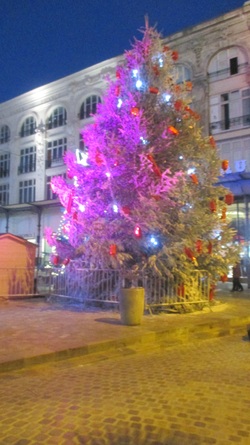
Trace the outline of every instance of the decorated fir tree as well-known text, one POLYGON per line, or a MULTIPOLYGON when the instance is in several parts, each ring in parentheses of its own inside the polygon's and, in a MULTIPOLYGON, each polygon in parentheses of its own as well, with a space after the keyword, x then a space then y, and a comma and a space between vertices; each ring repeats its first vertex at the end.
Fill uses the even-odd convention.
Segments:
POLYGON ((232 243, 233 234, 227 218, 227 206, 234 200, 229 191, 215 185, 221 172, 221 165, 213 138, 202 136, 198 114, 192 109, 192 82, 178 83, 175 66, 178 54, 163 44, 161 37, 155 29, 147 26, 142 32, 142 40, 136 40, 130 51, 125 53, 123 65, 117 67, 115 80, 108 80, 108 88, 95 116, 94 123, 84 128, 83 135, 86 151, 81 153, 68 152, 65 157, 68 179, 57 177, 52 182, 52 187, 65 209, 62 228, 55 236, 47 230, 47 240, 56 247, 58 264, 66 264, 70 259, 86 267, 117 268, 124 270, 149 270, 162 275, 179 275, 183 278, 195 269, 207 270, 214 280, 227 273, 228 267, 238 256, 237 248, 232 243))

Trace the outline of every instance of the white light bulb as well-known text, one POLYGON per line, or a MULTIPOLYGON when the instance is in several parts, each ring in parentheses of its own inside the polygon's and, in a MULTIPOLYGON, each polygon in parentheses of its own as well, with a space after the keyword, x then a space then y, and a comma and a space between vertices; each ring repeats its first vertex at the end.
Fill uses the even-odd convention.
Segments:
POLYGON ((142 84, 142 81, 141 80, 137 80, 136 84, 136 88, 138 89, 141 88, 142 84))
POLYGON ((171 97, 172 96, 168 93, 165 93, 163 96, 165 101, 168 102, 170 101, 171 97))

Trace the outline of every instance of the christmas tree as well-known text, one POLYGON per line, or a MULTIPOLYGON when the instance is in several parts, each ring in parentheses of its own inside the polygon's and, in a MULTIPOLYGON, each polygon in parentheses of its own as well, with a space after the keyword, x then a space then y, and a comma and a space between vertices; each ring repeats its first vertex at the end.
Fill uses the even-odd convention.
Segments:
POLYGON ((229 191, 215 185, 226 163, 220 162, 213 137, 203 137, 198 115, 192 108, 192 82, 178 83, 175 65, 179 54, 165 46, 160 34, 153 28, 146 25, 141 40, 135 40, 130 51, 125 52, 123 64, 117 67, 115 79, 108 79, 108 85, 104 98, 93 118, 94 122, 85 128, 82 134, 86 149, 81 153, 68 152, 65 156, 68 178, 57 177, 52 180, 52 188, 65 208, 62 226, 55 236, 47 229, 47 241, 57 249, 56 262, 67 264, 70 259, 86 267, 113 268, 125 271, 147 270, 162 275, 178 275, 183 279, 195 269, 206 270, 214 280, 227 273, 229 265, 238 259, 238 249, 232 242, 233 232, 230 228, 226 212, 233 199, 229 191))

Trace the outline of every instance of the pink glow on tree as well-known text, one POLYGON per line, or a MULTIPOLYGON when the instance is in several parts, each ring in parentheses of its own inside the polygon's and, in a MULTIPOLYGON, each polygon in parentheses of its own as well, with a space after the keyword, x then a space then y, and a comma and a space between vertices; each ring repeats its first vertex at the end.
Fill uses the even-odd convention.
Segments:
POLYGON ((146 27, 141 41, 136 40, 131 50, 125 53, 123 65, 117 67, 115 79, 109 79, 107 91, 93 118, 94 122, 85 128, 82 134, 89 158, 82 163, 79 154, 68 152, 65 156, 69 180, 58 177, 52 181, 52 186, 66 210, 64 217, 68 232, 66 239, 61 235, 47 237, 50 244, 55 246, 61 258, 68 257, 77 258, 87 266, 122 268, 135 267, 153 268, 157 273, 168 273, 181 270, 186 273, 195 267, 224 271, 227 266, 229 256, 234 254, 233 246, 229 246, 232 233, 225 222, 220 220, 220 197, 225 195, 225 189, 214 186, 220 172, 218 154, 208 138, 203 138, 198 123, 199 115, 191 109, 190 82, 176 83, 175 62, 178 58, 174 52, 164 46, 160 35, 152 28, 146 27), (193 249, 197 239, 213 243, 217 259, 204 250, 196 252, 195 262, 185 255, 185 249, 193 249), (208 205, 212 198, 218 202, 218 213, 212 216, 208 205), (193 182, 188 171, 191 167, 197 180, 193 182), (216 238, 215 231, 219 233, 216 238))

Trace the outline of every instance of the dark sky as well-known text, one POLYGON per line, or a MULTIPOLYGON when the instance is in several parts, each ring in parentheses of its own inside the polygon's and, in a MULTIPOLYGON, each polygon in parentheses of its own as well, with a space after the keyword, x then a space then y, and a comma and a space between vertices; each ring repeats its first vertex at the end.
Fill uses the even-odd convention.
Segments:
POLYGON ((242 6, 246 0, 118 0, 0 0, 0 103, 40 86, 48 83, 110 58, 123 54, 124 50, 129 49, 134 36, 139 37, 138 29, 144 26, 144 16, 148 13, 150 25, 157 25, 157 29, 165 36, 188 27, 218 16, 242 6))

